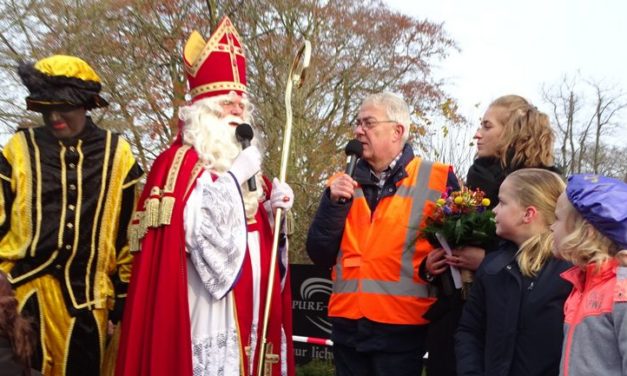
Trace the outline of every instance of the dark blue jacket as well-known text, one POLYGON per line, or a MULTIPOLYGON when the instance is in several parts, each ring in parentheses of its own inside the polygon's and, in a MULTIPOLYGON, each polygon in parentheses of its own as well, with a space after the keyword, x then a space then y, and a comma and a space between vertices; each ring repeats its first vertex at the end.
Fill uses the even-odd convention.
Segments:
MULTIPOLYGON (((374 322, 367 319, 355 320, 339 318, 331 318, 333 326, 332 337, 334 342, 356 348, 361 351, 407 351, 418 346, 423 347, 417 339, 424 336, 424 326, 412 325, 393 325, 374 322)), ((335 265, 343 234, 346 218, 351 207, 352 199, 345 203, 331 202, 329 188, 326 188, 322 195, 319 207, 309 230, 306 245, 308 255, 315 264, 330 268, 335 265)), ((359 160, 355 171, 354 178, 361 186, 365 197, 373 213, 378 203, 381 198, 391 196, 396 193, 396 183, 408 176, 404 167, 415 158, 411 146, 406 144, 403 149, 401 156, 384 185, 380 197, 376 181, 371 172, 369 165, 364 160, 359 160)), ((454 173, 450 172, 448 178, 447 185, 454 189, 460 189, 454 173)))
POLYGON ((505 376, 543 376, 558 375, 563 335, 563 305, 571 289, 568 283, 560 278, 560 273, 572 266, 567 262, 551 258, 543 267, 535 278, 527 278, 522 275, 515 258, 517 246, 510 242, 504 242, 498 250, 487 255, 476 274, 470 296, 466 302, 455 338, 458 376, 478 375, 505 376))

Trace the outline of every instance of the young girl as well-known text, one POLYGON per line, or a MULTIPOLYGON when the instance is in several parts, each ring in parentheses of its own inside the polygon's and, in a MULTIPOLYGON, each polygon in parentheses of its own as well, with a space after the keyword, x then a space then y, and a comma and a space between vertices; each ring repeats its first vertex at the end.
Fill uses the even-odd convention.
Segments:
POLYGON ((569 263, 552 257, 552 236, 549 227, 555 220, 554 212, 557 199, 564 190, 564 183, 557 174, 543 169, 523 169, 510 173, 499 189, 499 203, 495 209, 497 234, 505 240, 497 251, 489 253, 477 272, 470 296, 466 302, 455 339, 458 375, 522 375, 526 376, 558 374, 562 338, 563 304, 569 292, 569 286, 558 275, 570 267, 569 263))
POLYGON ((573 263, 574 267, 561 275, 572 284, 572 290, 565 304, 564 341, 560 375, 597 375, 610 376, 627 375, 627 268, 619 266, 619 260, 615 257, 621 249, 627 249, 627 184, 614 179, 593 175, 576 175, 569 178, 566 192, 560 196, 556 210, 556 221, 552 226, 555 242, 555 251, 558 256, 573 263))

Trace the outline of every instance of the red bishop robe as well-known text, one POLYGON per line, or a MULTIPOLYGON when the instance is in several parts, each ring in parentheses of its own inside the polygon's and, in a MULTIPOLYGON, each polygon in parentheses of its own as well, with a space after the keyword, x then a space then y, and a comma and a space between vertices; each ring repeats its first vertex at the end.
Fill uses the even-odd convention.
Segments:
MULTIPOLYGON (((122 330, 115 375, 150 376, 192 375, 191 333, 187 288, 187 269, 183 218, 185 205, 198 177, 204 172, 194 149, 177 142, 156 159, 149 175, 129 232, 131 241, 138 239, 141 250, 134 258, 131 280, 122 325, 122 330)), ((288 268, 277 258, 277 263, 267 337, 269 343, 273 343, 273 353, 280 356, 282 330, 287 340, 287 354, 286 358, 288 375, 294 375, 291 311, 291 299, 288 268)), ((253 315, 252 298, 253 293, 250 258, 247 251, 242 268, 233 290, 237 315, 241 359, 240 375, 256 374, 260 347, 256 346, 253 371, 249 370, 249 351, 246 347, 250 340, 253 315)), ((260 242, 261 291, 258 334, 257 338, 261 338, 263 314, 272 245, 272 230, 265 210, 260 203, 254 222, 248 225, 248 231, 258 231, 260 242)), ((273 376, 280 376, 280 363, 271 367, 273 376)))

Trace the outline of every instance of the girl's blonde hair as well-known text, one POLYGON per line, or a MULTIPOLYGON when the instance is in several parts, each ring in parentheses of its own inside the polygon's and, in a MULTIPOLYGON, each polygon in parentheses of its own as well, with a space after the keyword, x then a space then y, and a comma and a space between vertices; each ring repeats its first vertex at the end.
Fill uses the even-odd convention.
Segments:
POLYGON ((559 253, 562 258, 576 265, 583 266, 592 262, 599 265, 617 255, 620 249, 613 241, 601 233, 591 224, 581 216, 570 202, 566 200, 567 206, 565 222, 568 233, 562 240, 560 244, 556 244, 559 253))
POLYGON ((519 168, 544 166, 548 167, 553 165, 553 151, 554 135, 550 125, 549 117, 534 106, 523 97, 516 95, 507 95, 498 98, 490 104, 490 107, 499 107, 506 110, 497 115, 499 121, 504 126, 501 138, 501 142, 498 148, 496 157, 501 159, 501 165, 505 168, 512 167, 519 168))
POLYGON ((548 227, 555 222, 555 209, 558 198, 565 191, 565 184, 560 176, 548 170, 535 168, 516 170, 507 177, 514 188, 518 203, 523 207, 534 206, 547 226, 545 231, 526 240, 520 247, 516 257, 523 276, 531 277, 536 275, 548 259, 552 256, 553 236, 548 227))

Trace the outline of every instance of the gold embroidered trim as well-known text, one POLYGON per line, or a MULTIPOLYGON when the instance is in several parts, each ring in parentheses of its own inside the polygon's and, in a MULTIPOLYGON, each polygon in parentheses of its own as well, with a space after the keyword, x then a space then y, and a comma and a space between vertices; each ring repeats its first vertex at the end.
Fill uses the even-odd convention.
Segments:
POLYGON ((136 179, 130 181, 122 185, 122 188, 123 190, 131 186, 135 185, 144 178, 144 174, 141 175, 136 179))
POLYGON ((230 33, 226 35, 228 43, 227 50, 228 48, 229 57, 231 61, 231 66, 233 77, 233 81, 236 82, 241 82, 239 75, 239 73, 237 61, 237 54, 235 46, 233 39, 233 37, 230 33))
POLYGON ((185 191, 185 196, 187 196, 192 186, 192 185, 196 180, 204 168, 204 166, 203 162, 199 161, 198 161, 194 167, 191 174, 188 184, 185 191))
MULTIPOLYGON (((157 186, 153 186, 147 199, 145 200, 142 211, 136 211, 133 215, 132 221, 128 231, 130 252, 135 252, 139 251, 141 247, 141 241, 145 235, 148 229, 170 224, 174 206, 176 199, 173 194, 182 163, 187 152, 191 147, 188 145, 184 145, 177 150, 171 166, 168 172, 165 186, 163 190, 157 186)), ((197 169, 195 165, 193 172, 197 169)))
POLYGON ((223 82, 217 82, 209 84, 198 86, 191 90, 190 93, 193 98, 201 94, 217 91, 227 91, 225 90, 234 91, 238 91, 247 92, 246 86, 240 83, 234 82, 225 81, 223 82))
POLYGON ((5 223, 6 219, 6 212, 9 212, 10 217, 11 213, 8 209, 7 211, 4 195, 3 188, 0 187, 0 226, 1 226, 5 223))
POLYGON ((192 146, 185 145, 180 147, 177 151, 172 165, 168 173, 166 184, 164 189, 164 193, 172 193, 174 190, 176 182, 184 157, 187 152, 192 146))
MULTIPOLYGON (((195 77, 200 69, 204 64, 208 57, 214 52, 229 52, 231 45, 229 44, 226 45, 226 51, 224 51, 225 47, 225 44, 220 42, 225 34, 229 34, 235 37, 235 40, 241 43, 241 39, 237 31, 232 23, 229 19, 225 19, 218 29, 212 34, 202 51, 191 66, 185 64, 185 70, 191 75, 195 77)), ((243 48, 232 45, 236 54, 243 55, 243 48)))
MULTIPOLYGON (((89 252, 85 278, 85 303, 88 308, 92 308, 92 297, 89 293, 92 291, 91 280, 91 266, 100 252, 104 252, 104 249, 100 249, 96 243, 97 234, 99 229, 98 220, 101 216, 103 209, 104 199, 104 195, 108 178, 108 168, 111 164, 111 148, 112 136, 111 132, 107 132, 105 143, 105 149, 103 159, 103 165, 97 204, 94 216, 94 221, 92 225, 89 252)), ((76 146, 76 150, 79 155, 76 171, 77 171, 77 199, 75 222, 75 237, 72 254, 69 261, 65 266, 64 272, 67 287, 71 286, 70 268, 79 248, 79 237, 81 225, 81 217, 84 191, 83 182, 83 171, 85 159, 85 152, 83 149, 83 140, 79 140, 76 146)), ((70 289, 70 297, 74 306, 78 309, 80 305, 77 300, 72 290, 70 289)))
POLYGON ((106 165, 110 167, 108 187, 105 192, 99 228, 94 228, 94 234, 99 231, 97 247, 98 251, 95 258, 96 266, 93 281, 93 299, 104 296, 106 300, 105 306, 95 306, 96 309, 112 307, 113 303, 111 296, 113 288, 110 284, 110 280, 101 271, 116 269, 117 274, 121 271, 117 266, 117 260, 121 260, 125 247, 120 248, 119 256, 115 245, 110 241, 119 230, 119 221, 122 203, 122 190, 123 183, 129 174, 129 170, 135 162, 128 146, 120 137, 115 138, 109 130, 107 138, 111 138, 111 151, 106 165), (116 258, 106 257, 109 255, 116 255, 116 258), (114 138, 118 142, 113 144, 114 138))
POLYGON ((24 280, 29 277, 38 273, 43 270, 55 261, 58 253, 56 249, 51 255, 49 259, 36 268, 15 278, 8 272, 7 278, 11 284, 16 284, 24 280))
POLYGON ((67 213, 67 203, 68 199, 67 194, 67 178, 66 155, 66 149, 65 145, 61 142, 59 142, 60 146, 60 153, 59 157, 61 162, 61 188, 62 192, 61 197, 62 197, 61 210, 61 214, 59 218, 59 228, 57 240, 57 248, 60 249, 63 247, 63 242, 65 229, 65 225, 67 213))
POLYGON ((34 159, 35 163, 35 172, 37 184, 37 189, 35 193, 36 208, 36 216, 35 229, 30 246, 30 256, 34 258, 39 240, 42 223, 42 183, 41 158, 39 146, 35 137, 34 131, 31 127, 29 130, 29 137, 33 146, 34 159))

